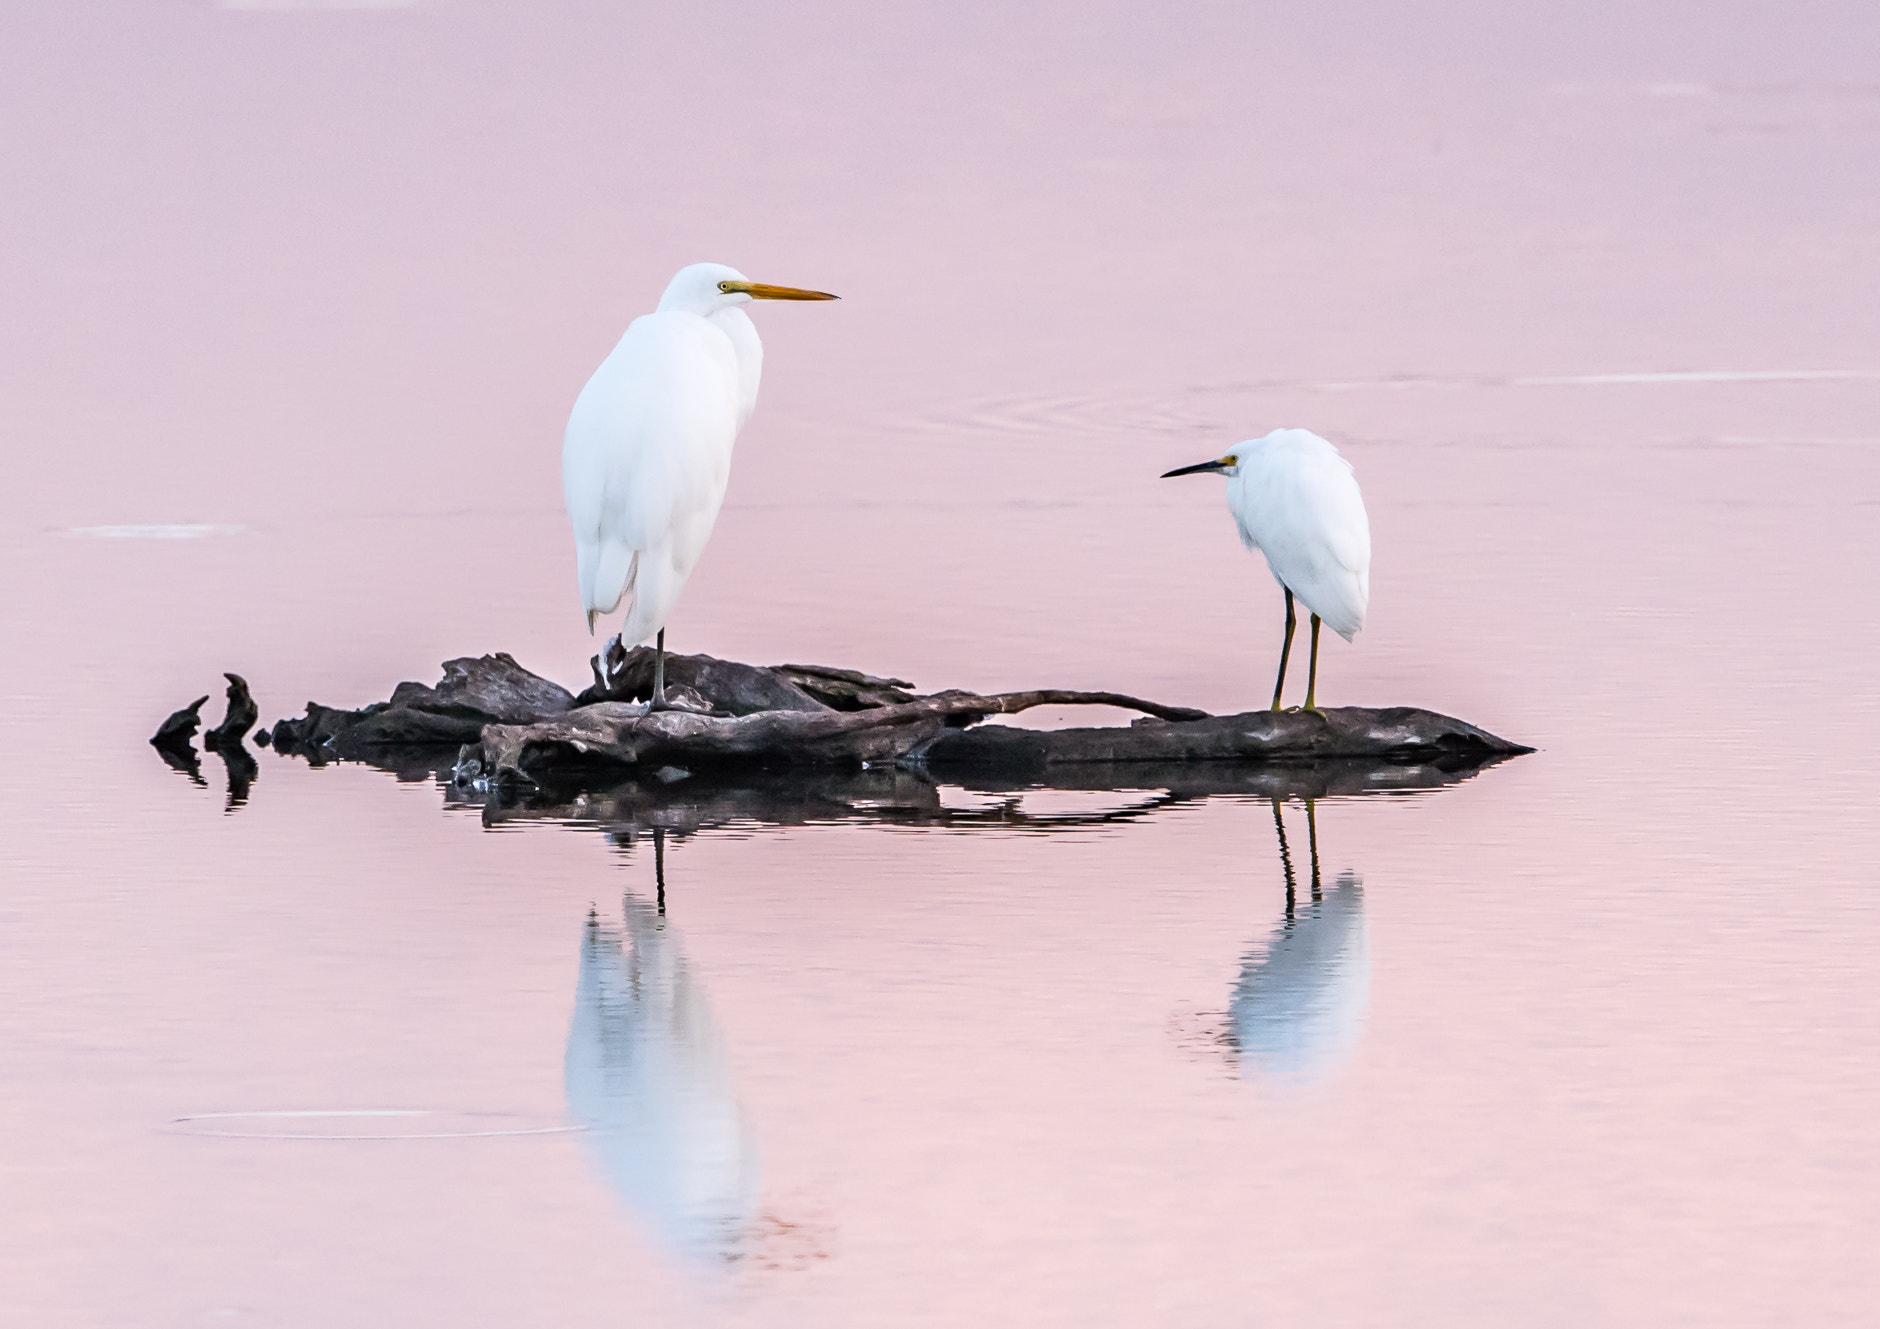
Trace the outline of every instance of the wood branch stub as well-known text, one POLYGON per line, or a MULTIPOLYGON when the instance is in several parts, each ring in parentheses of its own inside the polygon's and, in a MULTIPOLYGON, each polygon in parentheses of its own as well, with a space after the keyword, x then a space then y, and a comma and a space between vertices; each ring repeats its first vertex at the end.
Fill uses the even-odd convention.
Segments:
POLYGON ((240 748, 242 738, 255 724, 259 716, 258 707, 251 697, 247 683, 241 676, 233 673, 225 673, 224 678, 229 681, 226 693, 227 706, 223 723, 204 734, 204 746, 212 751, 224 748, 240 748))
MULTIPOLYGON (((774 671, 704 655, 666 655, 665 675, 669 698, 695 696, 702 704, 700 708, 740 716, 769 711, 815 711, 827 709, 822 702, 774 671)), ((623 654, 615 644, 610 655, 610 674, 602 683, 597 659, 594 663, 595 683, 574 699, 575 705, 586 706, 601 702, 643 702, 651 697, 655 657, 654 649, 643 645, 623 654)))
POLYGON ((768 668, 768 672, 784 680, 823 704, 839 710, 859 710, 914 701, 918 694, 909 690, 914 686, 906 680, 871 676, 860 671, 821 666, 786 664, 768 668))
POLYGON ((200 725, 200 709, 209 699, 209 694, 205 694, 187 706, 174 712, 164 720, 150 740, 151 744, 159 748, 188 748, 200 725))

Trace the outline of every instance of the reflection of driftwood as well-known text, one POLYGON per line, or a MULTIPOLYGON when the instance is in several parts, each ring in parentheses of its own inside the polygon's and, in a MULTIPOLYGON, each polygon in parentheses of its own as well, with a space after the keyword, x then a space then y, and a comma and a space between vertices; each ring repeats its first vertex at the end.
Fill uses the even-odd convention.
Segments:
POLYGON ((729 770, 620 780, 566 795, 539 793, 518 797, 440 773, 447 805, 477 809, 486 826, 534 820, 593 827, 628 836, 659 830, 685 834, 722 827, 872 824, 891 827, 1052 832, 1143 820, 1164 810, 1213 798, 1306 799, 1430 791, 1461 782, 1502 758, 1494 757, 1454 769, 1350 759, 1258 766, 1223 763, 1136 763, 1060 765, 1030 777, 948 771, 946 780, 960 783, 945 799, 934 773, 890 766, 863 770, 729 770), (1063 807, 1059 794, 1092 795, 1063 807), (1046 807, 1027 807, 1031 795, 1043 795, 1046 807))
POLYGON ((436 688, 401 682, 389 701, 346 712, 309 702, 305 718, 281 721, 272 732, 276 748, 311 758, 373 758, 403 746, 464 744, 461 768, 472 778, 539 787, 592 786, 631 771, 689 773, 710 768, 857 767, 893 763, 1029 773, 1069 763, 1272 763, 1359 757, 1396 762, 1470 765, 1525 749, 1457 720, 1410 708, 1216 716, 1114 693, 1043 690, 985 695, 958 691, 916 695, 900 680, 814 666, 788 665, 768 669, 699 656, 667 656, 668 693, 689 700, 689 708, 652 711, 640 699, 650 689, 651 651, 614 649, 607 673, 578 698, 528 672, 507 655, 451 660, 436 688), (996 727, 961 733, 981 720, 1043 705, 1128 707, 1151 717, 1128 728, 1025 731, 996 727))

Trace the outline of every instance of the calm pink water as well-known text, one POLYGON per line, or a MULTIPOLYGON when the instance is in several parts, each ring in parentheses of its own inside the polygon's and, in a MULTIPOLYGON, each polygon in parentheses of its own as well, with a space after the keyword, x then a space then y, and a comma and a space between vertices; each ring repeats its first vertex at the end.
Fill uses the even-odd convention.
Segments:
MULTIPOLYGON (((1874 574, 1880 563, 1880 20, 1870 5, 1582 5, 1549 20, 1486 6, 1361 7, 1314 21, 1243 6, 840 7, 249 4, 6 8, 0 52, 0 402, 10 483, 0 489, 6 760, 0 771, 0 1319, 32 1325, 1625 1325, 1864 1324, 1880 1295, 1880 1022, 1874 574), (585 375, 678 265, 705 257, 845 295, 841 305, 760 308, 769 373, 716 538, 670 628, 677 650, 854 665, 938 685, 1107 687, 1226 710, 1263 701, 1280 632, 1278 591, 1236 542, 1215 481, 1152 478, 1280 424, 1312 426, 1355 461, 1376 535, 1372 617, 1354 646, 1327 646, 1325 699, 1443 709, 1544 749, 1449 790, 1318 805, 1324 896, 1281 934, 1286 896, 1269 803, 1222 797, 1063 833, 741 825, 668 841, 662 928, 650 842, 445 809, 436 786, 274 757, 241 809, 163 768, 142 741, 167 711, 242 671, 272 720, 311 698, 356 705, 451 656, 500 649, 577 686, 587 674, 557 473, 561 424, 585 375)), ((1145 794, 1027 794, 1033 812, 1100 811, 1145 794)), ((1284 813, 1303 872, 1305 810, 1284 813)))

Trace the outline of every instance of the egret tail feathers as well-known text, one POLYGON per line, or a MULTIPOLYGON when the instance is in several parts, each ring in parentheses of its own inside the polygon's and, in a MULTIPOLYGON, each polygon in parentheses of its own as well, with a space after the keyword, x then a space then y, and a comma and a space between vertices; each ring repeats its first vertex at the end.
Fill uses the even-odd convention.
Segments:
POLYGON ((1322 619, 1349 643, 1361 628, 1368 609, 1368 570, 1349 573, 1340 587, 1334 614, 1321 614, 1322 619))
POLYGON ((1291 582, 1275 574, 1282 586, 1289 586, 1308 611, 1319 616, 1323 623, 1349 642, 1362 627, 1368 607, 1368 572, 1361 573, 1346 569, 1320 570, 1291 582))
POLYGON ((670 546, 663 544, 642 552, 638 560, 632 588, 633 599, 621 628, 621 642, 636 644, 648 640, 662 628, 686 580, 685 576, 675 567, 670 546))
POLYGON ((596 617, 614 612, 635 584, 638 558, 637 551, 617 542, 603 540, 577 543, 577 573, 583 608, 587 615, 591 633, 596 617))

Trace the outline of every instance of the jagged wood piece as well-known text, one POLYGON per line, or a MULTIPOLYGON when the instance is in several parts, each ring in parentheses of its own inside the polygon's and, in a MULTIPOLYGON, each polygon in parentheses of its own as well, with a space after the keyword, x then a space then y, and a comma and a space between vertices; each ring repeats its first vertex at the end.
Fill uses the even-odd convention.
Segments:
POLYGON ((208 693, 187 706, 174 712, 164 720, 150 740, 151 744, 161 749, 175 749, 188 748, 200 725, 200 709, 209 699, 208 693))
POLYGON ((947 732, 999 714, 1013 714, 1042 705, 1103 705, 1130 708, 1169 720, 1193 721, 1206 714, 1114 693, 1036 690, 992 695, 952 691, 858 711, 774 711, 724 718, 673 711, 650 712, 638 704, 611 702, 582 707, 551 720, 524 726, 492 725, 485 729, 475 758, 481 771, 493 779, 522 779, 539 784, 596 766, 676 767, 742 765, 783 766, 851 766, 916 759, 947 732))
POLYGON ((204 744, 207 749, 240 748, 242 738, 254 725, 259 716, 258 707, 251 697, 247 683, 240 675, 225 672, 224 677, 229 681, 226 693, 227 707, 223 723, 204 734, 204 744))
POLYGON ((456 745, 476 741, 486 725, 497 722, 524 723, 569 711, 576 701, 567 690, 521 667, 507 652, 487 656, 459 658, 444 662, 444 678, 433 688, 410 681, 398 684, 390 700, 349 711, 308 702, 306 717, 279 721, 271 734, 277 751, 315 756, 353 757, 387 747, 456 745))
POLYGON ((276 724, 275 746, 319 762, 333 757, 374 759, 401 748, 461 746, 459 769, 473 780, 563 788, 644 773, 668 782, 705 769, 853 767, 910 763, 1020 775, 1075 764, 1119 769, 1132 763, 1297 762, 1349 757, 1393 763, 1456 765, 1529 750, 1449 717, 1409 708, 1250 714, 1222 717, 1115 693, 1044 690, 983 695, 958 690, 922 696, 905 692, 902 681, 816 666, 761 668, 704 656, 667 656, 669 695, 690 698, 690 708, 652 712, 634 697, 650 690, 652 652, 614 650, 607 676, 577 699, 501 654, 449 661, 437 687, 401 683, 390 700, 348 712, 309 703, 305 718, 276 724), (1136 709, 1151 717, 1128 728, 1034 731, 997 727, 962 733, 981 720, 1045 705, 1103 705, 1136 709))
MULTIPOLYGON (((771 670, 703 655, 667 654, 664 676, 668 698, 686 709, 724 712, 734 717, 771 711, 814 712, 831 708, 771 670)), ((596 681, 575 699, 575 705, 583 707, 603 702, 643 702, 651 698, 655 658, 654 648, 640 646, 624 653, 616 642, 610 643, 607 676, 603 679, 598 658, 591 662, 596 681)))

